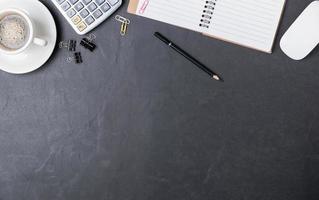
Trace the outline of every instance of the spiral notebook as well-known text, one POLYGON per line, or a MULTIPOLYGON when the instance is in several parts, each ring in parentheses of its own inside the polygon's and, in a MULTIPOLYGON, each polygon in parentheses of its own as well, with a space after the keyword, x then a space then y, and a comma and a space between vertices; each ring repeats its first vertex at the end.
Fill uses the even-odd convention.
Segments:
POLYGON ((128 11, 130 13, 156 20, 202 33, 209 36, 243 46, 266 52, 271 53, 274 41, 286 0, 130 0, 128 11))

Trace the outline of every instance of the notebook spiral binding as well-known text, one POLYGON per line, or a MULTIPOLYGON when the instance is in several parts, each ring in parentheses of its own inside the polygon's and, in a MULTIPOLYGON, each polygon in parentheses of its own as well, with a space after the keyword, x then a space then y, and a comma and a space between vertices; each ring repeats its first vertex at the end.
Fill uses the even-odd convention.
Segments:
POLYGON ((208 0, 210 1, 206 1, 205 4, 199 25, 201 27, 207 28, 207 30, 210 26, 212 18, 216 4, 217 0, 208 0))

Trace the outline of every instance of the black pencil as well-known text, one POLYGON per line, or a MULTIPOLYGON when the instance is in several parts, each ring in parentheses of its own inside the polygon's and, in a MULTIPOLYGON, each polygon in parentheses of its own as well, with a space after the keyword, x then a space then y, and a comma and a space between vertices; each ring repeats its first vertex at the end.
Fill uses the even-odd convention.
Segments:
POLYGON ((174 50, 183 56, 198 67, 199 68, 205 72, 209 75, 214 79, 218 81, 223 81, 223 79, 218 75, 210 69, 204 65, 192 56, 179 47, 167 38, 158 32, 155 32, 154 35, 156 37, 166 44, 174 50))

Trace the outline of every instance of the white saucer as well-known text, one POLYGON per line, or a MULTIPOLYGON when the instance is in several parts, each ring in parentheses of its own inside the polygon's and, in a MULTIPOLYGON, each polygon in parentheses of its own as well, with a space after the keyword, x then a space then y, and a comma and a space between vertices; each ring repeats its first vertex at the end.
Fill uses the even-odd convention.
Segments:
POLYGON ((36 0, 0 0, 0 10, 7 8, 16 8, 21 9, 28 13, 34 22, 36 29, 35 35, 48 41, 47 47, 40 47, 32 44, 23 52, 17 55, 12 55, 0 54, 0 69, 9 73, 18 74, 22 74, 30 72, 35 70, 39 68, 48 60, 52 53, 55 47, 57 36, 56 26, 53 18, 50 12, 40 1, 36 0))

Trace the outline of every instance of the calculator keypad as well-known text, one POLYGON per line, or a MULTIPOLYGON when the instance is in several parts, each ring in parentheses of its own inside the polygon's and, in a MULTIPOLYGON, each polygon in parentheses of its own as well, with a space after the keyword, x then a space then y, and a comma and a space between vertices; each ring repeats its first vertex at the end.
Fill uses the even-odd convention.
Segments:
POLYGON ((72 6, 67 2, 64 2, 61 7, 62 7, 63 10, 66 11, 72 6))
POLYGON ((82 0, 82 2, 86 5, 87 5, 93 0, 82 0))
POLYGON ((96 10, 93 14, 93 16, 97 19, 104 13, 100 12, 102 11, 98 9, 99 10, 96 10))
POLYGON ((81 17, 84 18, 88 16, 89 15, 89 11, 87 9, 83 9, 80 13, 81 17))
POLYGON ((77 12, 73 9, 69 9, 71 10, 68 10, 67 14, 69 18, 72 18, 76 13, 77 12))
POLYGON ((100 6, 101 5, 106 2, 104 1, 106 0, 95 0, 96 4, 100 6))
POLYGON ((119 2, 119 0, 109 0, 109 3, 113 6, 119 2))
POLYGON ((88 7, 88 8, 92 13, 97 7, 95 3, 91 3, 88 7))
POLYGON ((105 3, 107 4, 105 4, 100 8, 105 12, 107 12, 111 7, 110 8, 109 4, 105 3))
POLYGON ((70 3, 73 5, 79 1, 77 0, 70 0, 70 3))
POLYGON ((88 25, 92 24, 95 20, 92 16, 90 16, 86 18, 85 21, 88 25))
POLYGON ((60 5, 66 0, 56 0, 59 5, 60 3, 60 5))
POLYGON ((76 25, 81 21, 81 17, 78 15, 76 15, 76 16, 72 18, 72 21, 74 25, 76 25))
POLYGON ((69 19, 72 24, 79 34, 85 30, 89 28, 91 29, 96 26, 100 23, 119 7, 120 3, 120 0, 51 0, 55 2, 56 6, 59 7, 61 12, 65 11, 65 17, 69 19), (114 9, 110 9, 114 7, 114 9))
POLYGON ((84 31, 82 30, 86 29, 87 26, 86 25, 84 22, 81 22, 81 23, 77 25, 77 29, 78 27, 79 31, 84 31))
POLYGON ((75 5, 75 8, 78 12, 84 8, 84 6, 80 1, 79 3, 75 5))

